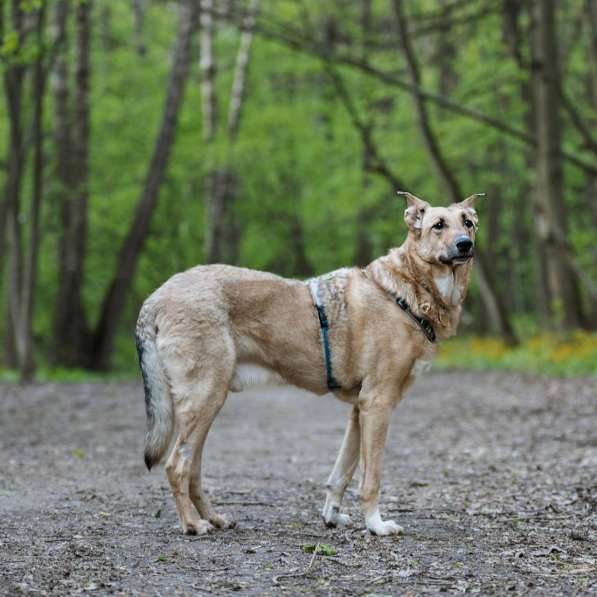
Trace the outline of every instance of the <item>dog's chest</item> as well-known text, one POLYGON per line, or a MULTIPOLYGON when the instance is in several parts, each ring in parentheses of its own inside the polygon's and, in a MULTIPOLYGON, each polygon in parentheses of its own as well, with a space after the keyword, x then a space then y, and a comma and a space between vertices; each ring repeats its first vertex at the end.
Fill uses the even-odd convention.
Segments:
POLYGON ((432 359, 419 358, 415 362, 411 374, 415 379, 424 374, 430 371, 433 361, 432 359))
POLYGON ((434 280, 437 289, 445 302, 450 305, 458 304, 461 297, 461 290, 459 286, 456 282, 455 277, 453 273, 450 273, 445 276, 439 277, 435 277, 434 280))
POLYGON ((430 370, 432 366, 437 350, 435 345, 428 347, 419 358, 416 359, 412 367, 410 374, 410 383, 413 383, 417 379, 427 374, 430 370))

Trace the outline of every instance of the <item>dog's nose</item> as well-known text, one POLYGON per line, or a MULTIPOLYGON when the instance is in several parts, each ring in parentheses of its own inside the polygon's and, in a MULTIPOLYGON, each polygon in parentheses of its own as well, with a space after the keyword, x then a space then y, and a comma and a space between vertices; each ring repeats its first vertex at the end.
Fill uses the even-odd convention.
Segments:
POLYGON ((473 245, 472 240, 467 236, 461 236, 456 239, 455 244, 457 248, 461 254, 465 254, 469 252, 473 245))

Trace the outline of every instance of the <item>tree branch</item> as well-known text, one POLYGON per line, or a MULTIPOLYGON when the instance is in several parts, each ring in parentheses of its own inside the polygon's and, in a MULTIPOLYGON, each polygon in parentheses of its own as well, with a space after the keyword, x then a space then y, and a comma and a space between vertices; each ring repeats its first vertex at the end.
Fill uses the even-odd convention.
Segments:
MULTIPOLYGON (((478 122, 503 133, 512 138, 532 147, 537 147, 537 139, 533 136, 498 119, 472 108, 466 107, 439 94, 428 91, 412 83, 407 82, 397 76, 377 68, 368 62, 348 55, 335 54, 331 55, 323 49, 318 41, 284 24, 269 21, 269 28, 264 18, 254 28, 261 36, 284 45, 293 50, 306 53, 323 61, 333 62, 337 65, 346 66, 355 69, 376 79, 389 86, 395 87, 420 96, 426 102, 430 102, 443 109, 478 122)), ((597 176, 597 166, 587 163, 572 153, 560 149, 560 155, 569 163, 591 175, 597 176)), ((227 15, 234 19, 233 12, 227 15)))
POLYGON ((587 125, 583 120, 580 114, 570 99, 563 90, 560 84, 559 88, 559 92, 562 104, 569 116, 572 123, 582 137, 586 147, 588 149, 597 154, 597 140, 595 140, 591 134, 590 128, 587 125))
POLYGON ((362 143, 367 150, 369 157, 365 166, 366 171, 380 175, 388 181, 394 190, 403 189, 408 187, 389 169, 385 160, 379 153, 377 146, 373 140, 371 132, 371 126, 363 122, 360 117, 352 99, 349 94, 342 78, 331 62, 325 62, 325 68, 327 73, 334 86, 337 96, 344 106, 354 127, 360 135, 362 143))

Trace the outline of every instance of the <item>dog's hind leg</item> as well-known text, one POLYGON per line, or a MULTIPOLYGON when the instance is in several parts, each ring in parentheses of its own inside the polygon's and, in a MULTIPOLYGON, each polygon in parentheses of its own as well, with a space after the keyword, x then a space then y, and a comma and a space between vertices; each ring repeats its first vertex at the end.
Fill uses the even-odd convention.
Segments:
POLYGON ((172 489, 175 499, 177 512, 180 520, 183 532, 188 535, 205 534, 212 526, 209 521, 201 519, 190 497, 190 482, 194 447, 196 434, 181 433, 177 438, 174 447, 166 464, 166 473, 172 489))
POLYGON ((213 421, 225 401, 234 366, 234 353, 226 350, 218 351, 217 360, 213 354, 208 358, 197 355, 200 342, 186 343, 180 342, 175 354, 169 354, 163 358, 169 377, 173 401, 174 417, 177 425, 178 433, 174 447, 166 464, 166 472, 175 497, 177 510, 184 534, 203 534, 221 521, 211 512, 209 501, 201 500, 197 501, 197 487, 196 474, 206 436, 213 421))
POLYGON ((321 514, 327 527, 344 526, 350 522, 349 516, 340 512, 340 508, 345 491, 351 481, 359 461, 360 441, 359 408, 355 406, 352 411, 338 456, 331 474, 326 484, 326 500, 321 514))
POLYGON ((213 395, 210 400, 201 405, 201 412, 202 424, 198 434, 191 476, 190 493, 191 499, 197 510, 203 519, 207 520, 213 525, 219 528, 232 528, 236 525, 233 520, 222 514, 218 514, 214 509, 209 498, 202 489, 202 461, 203 449, 207 435, 212 423, 224 402, 228 392, 228 383, 225 388, 218 388, 219 395, 213 395))

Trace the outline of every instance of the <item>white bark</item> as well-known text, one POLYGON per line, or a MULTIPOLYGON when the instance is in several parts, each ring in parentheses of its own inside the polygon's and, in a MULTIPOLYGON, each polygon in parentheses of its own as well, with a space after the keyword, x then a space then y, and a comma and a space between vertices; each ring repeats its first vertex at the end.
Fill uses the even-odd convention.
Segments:
POLYGON ((215 86, 216 72, 216 66, 213 49, 214 25, 213 10, 214 12, 214 0, 201 0, 200 7, 200 59, 199 63, 201 74, 202 83, 201 88, 202 97, 203 125, 204 136, 205 140, 209 142, 214 139, 216 132, 216 122, 217 118, 216 105, 216 90, 215 86))
POLYGON ((142 58, 146 53, 146 49, 143 32, 144 26, 145 10, 146 12, 145 0, 132 0, 134 23, 135 42, 136 44, 137 54, 142 58))
POLYGON ((240 41, 231 93, 228 118, 228 133, 232 141, 236 137, 239 127, 246 86, 246 80, 255 23, 256 14, 259 8, 259 0, 251 0, 248 12, 243 21, 240 41))

